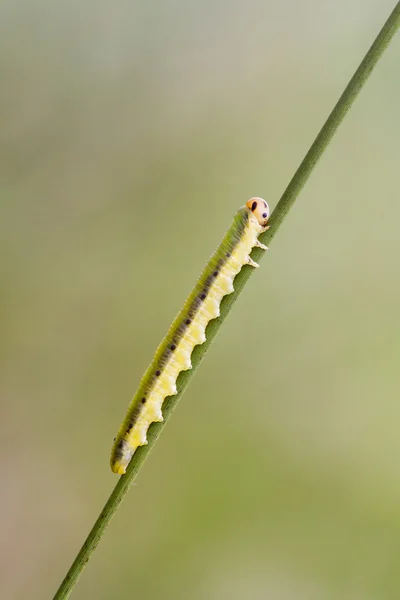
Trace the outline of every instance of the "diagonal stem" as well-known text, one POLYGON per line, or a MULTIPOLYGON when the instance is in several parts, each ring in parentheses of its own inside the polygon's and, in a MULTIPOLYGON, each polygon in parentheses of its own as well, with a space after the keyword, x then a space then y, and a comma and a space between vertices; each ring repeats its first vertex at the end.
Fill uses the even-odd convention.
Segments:
MULTIPOLYGON (((223 299, 220 309, 220 317, 210 322, 206 330, 207 341, 203 344, 195 347, 192 356, 192 369, 181 373, 177 382, 178 394, 166 399, 163 406, 164 423, 152 423, 148 433, 148 444, 137 449, 128 467, 125 475, 121 476, 98 518, 55 595, 53 600, 64 600, 69 596, 78 578, 95 549, 111 519, 138 473, 194 374, 199 366, 205 354, 254 269, 245 266, 237 276, 234 283, 235 292, 223 299)), ((339 99, 287 187, 271 216, 270 222, 271 228, 260 237, 261 242, 269 244, 312 172, 317 162, 333 137, 335 133, 360 91, 399 27, 400 23, 400 1, 399 1, 378 35, 339 99)), ((252 255, 258 262, 262 257, 263 251, 256 247, 252 255)))

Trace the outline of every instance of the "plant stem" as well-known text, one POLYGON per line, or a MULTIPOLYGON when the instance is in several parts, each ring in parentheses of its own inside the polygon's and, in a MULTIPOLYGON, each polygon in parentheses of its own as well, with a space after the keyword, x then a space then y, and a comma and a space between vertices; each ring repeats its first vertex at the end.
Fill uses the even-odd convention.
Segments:
MULTIPOLYGON (((181 372, 177 382, 178 393, 166 399, 163 405, 164 422, 152 424, 148 432, 148 444, 137 449, 128 467, 125 475, 121 476, 66 576, 55 595, 53 600, 63 600, 68 597, 85 566, 94 551, 106 528, 155 443, 216 335, 254 269, 246 265, 237 276, 234 283, 235 291, 223 299, 220 309, 220 317, 210 322, 206 330, 206 343, 196 346, 192 354, 192 370, 181 372)), ((287 187, 271 216, 270 222, 271 228, 260 237, 261 242, 269 244, 312 172, 317 162, 333 137, 336 131, 380 58, 396 32, 400 24, 400 1, 399 1, 342 94, 287 187)), ((252 256, 258 261, 262 258, 263 251, 257 248, 253 252, 252 256)))

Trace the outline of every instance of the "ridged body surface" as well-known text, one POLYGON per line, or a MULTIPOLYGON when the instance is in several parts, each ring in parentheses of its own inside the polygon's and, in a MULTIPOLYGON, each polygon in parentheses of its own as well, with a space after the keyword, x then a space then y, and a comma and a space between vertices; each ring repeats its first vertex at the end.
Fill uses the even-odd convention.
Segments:
POLYGON ((191 368, 191 355, 195 346, 205 342, 205 330, 209 321, 219 316, 219 309, 221 301, 224 296, 233 292, 233 280, 246 262, 262 228, 249 209, 243 206, 237 213, 223 240, 205 267, 199 279, 157 350, 153 360, 144 375, 130 405, 126 416, 114 441, 111 458, 111 467, 113 471, 120 474, 124 473, 137 447, 147 443, 146 434, 151 423, 163 420, 162 405, 165 398, 177 393, 176 382, 180 372, 191 368))

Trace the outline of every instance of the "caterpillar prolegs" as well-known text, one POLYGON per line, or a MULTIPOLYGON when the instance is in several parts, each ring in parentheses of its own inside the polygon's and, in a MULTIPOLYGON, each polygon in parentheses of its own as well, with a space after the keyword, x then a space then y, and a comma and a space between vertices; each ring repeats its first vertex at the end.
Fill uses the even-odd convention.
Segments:
POLYGON ((110 463, 113 471, 123 475, 137 447, 147 443, 146 435, 151 422, 163 421, 162 406, 165 398, 177 393, 176 382, 180 372, 191 368, 191 355, 195 346, 204 343, 206 339, 205 330, 209 321, 218 317, 220 304, 223 297, 233 292, 233 279, 246 263, 256 268, 258 265, 250 257, 251 249, 256 246, 266 250, 268 248, 258 241, 259 234, 268 229, 269 209, 268 205, 262 198, 251 198, 236 214, 231 225, 221 243, 208 262, 196 284, 157 350, 153 360, 143 376, 138 389, 133 398, 125 418, 114 441, 110 463))

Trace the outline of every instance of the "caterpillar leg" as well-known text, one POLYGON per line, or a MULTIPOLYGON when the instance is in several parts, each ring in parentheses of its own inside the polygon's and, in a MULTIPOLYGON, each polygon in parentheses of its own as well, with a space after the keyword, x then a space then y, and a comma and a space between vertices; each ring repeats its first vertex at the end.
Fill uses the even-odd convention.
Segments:
POLYGON ((259 266, 259 264, 254 261, 248 256, 246 260, 246 264, 247 264, 255 268, 258 268, 259 266))
POLYGON ((154 416, 154 422, 163 422, 164 420, 164 418, 161 410, 155 415, 154 416))
POLYGON ((266 245, 262 244, 257 238, 256 244, 255 242, 255 247, 261 248, 261 249, 265 250, 269 250, 269 249, 266 245))

